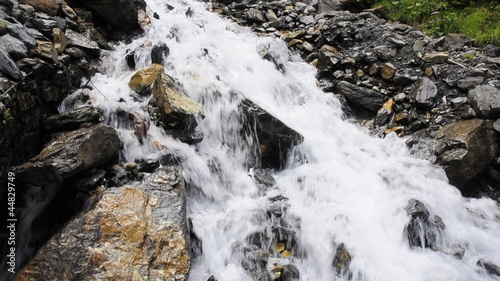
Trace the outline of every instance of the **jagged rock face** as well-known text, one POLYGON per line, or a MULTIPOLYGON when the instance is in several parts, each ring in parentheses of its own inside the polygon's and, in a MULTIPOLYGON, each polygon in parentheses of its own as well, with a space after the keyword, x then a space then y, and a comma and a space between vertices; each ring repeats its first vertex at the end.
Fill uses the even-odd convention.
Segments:
POLYGON ((23 164, 15 168, 17 172, 28 184, 37 185, 41 185, 59 183, 63 180, 92 167, 97 167, 117 158, 121 143, 116 132, 113 128, 101 124, 97 124, 89 128, 85 128, 61 134, 46 145, 44 149, 35 157, 29 162, 23 164))
POLYGON ((480 119, 473 119, 458 122, 446 125, 435 133, 438 140, 440 140, 441 144, 437 152, 439 163, 444 166, 446 172, 450 182, 455 184, 468 181, 476 176, 490 164, 495 157, 498 150, 498 148, 491 122, 480 119))
POLYGON ((250 136, 255 134, 258 140, 262 167, 267 168, 282 169, 286 159, 286 155, 290 148, 294 145, 300 144, 303 140, 303 136, 295 131, 254 103, 249 100, 245 100, 240 104, 240 108, 246 119, 245 129, 250 136))
POLYGON ((189 242, 186 215, 186 200, 185 185, 177 166, 168 166, 158 170, 141 183, 106 190, 94 197, 95 201, 88 210, 80 214, 48 242, 16 277, 15 281, 30 280, 78 281, 103 280, 186 280, 190 265, 189 242))

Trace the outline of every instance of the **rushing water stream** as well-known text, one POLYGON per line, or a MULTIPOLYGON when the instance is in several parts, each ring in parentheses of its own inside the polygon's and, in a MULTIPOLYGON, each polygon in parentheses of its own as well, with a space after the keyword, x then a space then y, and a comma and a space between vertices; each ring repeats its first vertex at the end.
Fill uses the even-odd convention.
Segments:
MULTIPOLYGON (((288 258, 271 251, 267 267, 268 271, 278 265, 294 264, 300 273, 300 280, 382 280, 386 281, 497 280, 475 264, 480 258, 500 265, 500 211, 495 202, 489 199, 466 199, 453 187, 448 184, 444 172, 427 161, 410 156, 403 140, 391 135, 382 140, 368 135, 363 129, 343 119, 339 101, 317 88, 314 68, 288 52, 285 44, 278 39, 260 37, 207 11, 206 4, 198 2, 168 1, 175 9, 170 10, 162 0, 147 0, 149 7, 160 16, 153 19, 144 37, 117 47, 102 64, 105 74, 93 77, 92 103, 107 112, 107 122, 118 128, 125 146, 122 153, 122 162, 129 162, 168 153, 179 155, 189 187, 188 212, 195 235, 201 240, 201 253, 193 260, 190 281, 205 281, 213 274, 219 281, 250 280, 255 270, 246 271, 241 265, 248 253, 248 237, 255 233, 272 234, 278 227, 287 233, 287 248, 293 254, 288 258), (170 50, 165 62, 165 71, 182 83, 190 98, 200 103, 207 116, 197 126, 204 134, 204 140, 196 145, 187 145, 168 136, 158 127, 151 125, 147 138, 142 145, 130 130, 121 127, 112 115, 118 107, 134 111, 148 119, 145 109, 149 100, 135 98, 127 84, 134 72, 127 69, 125 59, 126 51, 136 49, 136 68, 141 69, 151 64, 149 49, 140 47, 145 41, 166 43, 170 50), (239 92, 304 136, 304 142, 293 149, 283 171, 273 173, 276 183, 265 191, 254 182, 248 162, 252 149, 240 136, 242 118, 238 112, 238 99, 232 98, 234 92, 239 92), (446 226, 437 238, 437 251, 420 247, 410 248, 404 227, 411 221, 406 209, 411 198, 421 201, 434 216, 439 216, 446 226), (332 265, 337 249, 342 243, 350 256, 349 274, 338 273, 332 265), (284 65, 284 71, 278 71, 271 61, 262 59, 260 53, 269 49, 278 61, 284 65), (465 250, 461 259, 453 256, 454 249, 465 250), (267 215, 270 207, 283 216, 267 215), (191 18, 185 15, 189 7, 193 12, 191 18)), ((277 241, 263 241, 264 247, 274 248, 277 241)))

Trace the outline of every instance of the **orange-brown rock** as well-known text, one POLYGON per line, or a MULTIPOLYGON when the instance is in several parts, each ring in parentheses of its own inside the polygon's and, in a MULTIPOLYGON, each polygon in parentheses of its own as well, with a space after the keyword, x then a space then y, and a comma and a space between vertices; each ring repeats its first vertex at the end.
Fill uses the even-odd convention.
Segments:
POLYGON ((185 199, 185 185, 178 167, 168 166, 158 170, 137 186, 125 186, 106 190, 95 196, 93 206, 87 211, 79 215, 45 245, 22 271, 13 279, 18 281, 31 280, 74 281, 107 280, 113 281, 132 280, 186 280, 190 265, 189 242, 186 219, 185 199))

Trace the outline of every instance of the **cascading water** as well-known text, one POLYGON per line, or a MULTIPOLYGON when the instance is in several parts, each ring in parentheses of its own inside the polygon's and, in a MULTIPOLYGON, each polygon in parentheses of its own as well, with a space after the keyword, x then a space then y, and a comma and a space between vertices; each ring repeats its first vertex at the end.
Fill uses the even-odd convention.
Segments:
POLYGON ((207 11, 204 3, 176 0, 169 2, 173 10, 159 0, 148 0, 149 8, 160 16, 146 29, 146 35, 128 44, 119 45, 103 63, 103 74, 92 78, 94 90, 85 90, 91 97, 91 103, 103 109, 108 123, 118 129, 123 142, 122 161, 127 162, 172 153, 180 158, 189 187, 188 210, 193 233, 201 240, 199 254, 193 260, 190 276, 191 281, 207 280, 212 274, 218 281, 241 280, 268 280, 258 271, 271 272, 280 266, 294 265, 287 273, 302 280, 403 280, 409 281, 460 280, 497 280, 475 264, 480 258, 500 265, 500 212, 497 204, 491 199, 467 199, 447 183, 444 172, 427 161, 410 156, 403 140, 391 135, 382 140, 370 136, 360 128, 343 120, 339 101, 317 88, 313 68, 288 52, 285 44, 276 38, 260 37, 207 11), (133 134, 132 130, 116 118, 117 109, 133 112, 147 119, 148 98, 138 98, 127 85, 134 72, 127 69, 125 59, 127 50, 135 49, 136 69, 151 65, 149 51, 140 51, 145 39, 153 43, 166 43, 170 50, 165 62, 165 71, 181 83, 191 98, 202 104, 206 117, 197 123, 205 138, 198 145, 187 145, 167 136, 162 129, 152 124, 142 144, 133 134), (240 135, 243 118, 237 109, 242 97, 251 100, 304 136, 304 141, 289 153, 285 170, 273 173, 276 183, 266 190, 259 187, 250 176, 255 172, 249 164, 256 144, 240 135), (414 198, 428 215, 413 222, 407 207, 414 198), (416 244, 411 247, 406 234, 409 224, 420 231, 416 244), (261 56, 263 52, 271 52, 281 69, 261 56), (424 222, 429 217, 435 220, 434 228, 426 232, 424 222), (185 15, 189 7, 193 16, 185 15))

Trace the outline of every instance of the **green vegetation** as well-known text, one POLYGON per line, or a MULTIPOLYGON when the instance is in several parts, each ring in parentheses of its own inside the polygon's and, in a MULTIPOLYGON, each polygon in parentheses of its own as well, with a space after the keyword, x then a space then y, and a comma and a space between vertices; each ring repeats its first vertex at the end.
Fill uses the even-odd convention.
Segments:
POLYGON ((462 58, 467 59, 472 59, 476 56, 473 54, 464 54, 463 56, 462 54, 462 58))
POLYGON ((9 120, 13 119, 12 114, 11 116, 10 108, 8 108, 8 109, 4 111, 2 115, 3 115, 3 120, 9 120))
POLYGON ((440 36, 452 33, 461 33, 466 35, 480 44, 491 44, 500 45, 500 5, 498 0, 482 0, 476 1, 460 0, 378 0, 376 5, 388 7, 390 15, 393 19, 415 26, 424 30, 433 36, 440 36))

